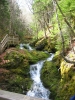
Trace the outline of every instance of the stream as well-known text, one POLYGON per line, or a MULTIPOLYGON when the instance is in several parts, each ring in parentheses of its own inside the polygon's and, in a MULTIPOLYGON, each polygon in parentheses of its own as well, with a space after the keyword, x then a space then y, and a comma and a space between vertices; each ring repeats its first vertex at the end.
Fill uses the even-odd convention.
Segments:
POLYGON ((20 47, 20 49, 24 49, 25 48, 29 50, 29 51, 33 50, 31 46, 28 44, 22 44, 21 42, 20 47))
MULTIPOLYGON (((50 53, 50 57, 49 57, 45 60, 38 61, 36 64, 30 65, 30 74, 32 81, 33 79, 33 83, 31 87, 31 88, 27 93, 28 96, 36 97, 44 99, 49 100, 50 91, 44 87, 42 82, 40 78, 40 73, 42 68, 45 61, 51 61, 54 56, 54 54, 50 53)), ((29 51, 33 50, 29 44, 25 45, 27 44, 20 44, 20 49, 24 49, 24 46, 26 46, 28 50, 31 50, 29 51)))
POLYGON ((42 68, 45 61, 51 61, 54 55, 52 53, 51 56, 45 60, 40 61, 35 64, 31 65, 30 66, 30 71, 31 79, 33 80, 33 84, 32 84, 31 88, 27 93, 28 96, 36 97, 41 98, 48 100, 49 100, 50 91, 44 87, 42 82, 40 78, 40 74, 41 68, 42 68))

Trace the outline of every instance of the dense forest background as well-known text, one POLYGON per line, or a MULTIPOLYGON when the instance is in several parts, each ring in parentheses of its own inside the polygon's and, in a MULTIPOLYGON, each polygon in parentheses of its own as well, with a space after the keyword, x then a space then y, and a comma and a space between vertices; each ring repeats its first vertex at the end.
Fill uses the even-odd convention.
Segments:
POLYGON ((17 2, 14 0, 1 0, 0 3, 0 33, 1 37, 0 35, 1 41, 2 39, 5 35, 6 34, 8 34, 13 35, 18 34, 22 41, 22 37, 25 35, 23 34, 27 35, 25 34, 30 34, 30 29, 27 22, 25 20, 26 18, 23 19, 22 16, 22 12, 19 7, 17 2))

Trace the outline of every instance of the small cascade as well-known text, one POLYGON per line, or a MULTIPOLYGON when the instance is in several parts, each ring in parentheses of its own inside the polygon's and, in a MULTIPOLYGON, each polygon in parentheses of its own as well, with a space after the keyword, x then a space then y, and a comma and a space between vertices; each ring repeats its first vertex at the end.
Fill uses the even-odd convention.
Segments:
POLYGON ((31 50, 29 51, 33 50, 31 46, 29 44, 25 45, 27 46, 28 50, 31 50))
POLYGON ((51 61, 54 55, 52 53, 51 56, 45 60, 41 61, 40 61, 36 64, 31 65, 30 67, 30 71, 31 79, 33 80, 33 84, 32 84, 31 88, 27 93, 28 96, 36 97, 41 98, 48 100, 49 100, 50 91, 44 87, 42 83, 40 78, 40 74, 41 68, 42 68, 45 61, 51 61))
MULTIPOLYGON (((50 53, 50 58, 49 56, 46 60, 42 60, 36 63, 37 64, 30 65, 30 71, 31 79, 33 80, 33 84, 32 84, 31 88, 27 93, 28 96, 36 97, 44 99, 49 100, 50 91, 44 87, 42 82, 40 78, 40 72, 42 68, 45 61, 51 61, 54 56, 54 54, 50 53)), ((29 51, 33 50, 29 44, 20 44, 20 49, 24 49, 25 48, 29 50, 29 51)))
POLYGON ((31 46, 28 44, 22 44, 21 42, 20 47, 20 49, 24 49, 25 48, 29 50, 29 51, 33 50, 31 46))
POLYGON ((20 44, 20 49, 24 49, 23 44, 20 44))
POLYGON ((47 57, 47 61, 51 61, 53 59, 54 55, 55 54, 50 53, 51 55, 48 59, 47 57))

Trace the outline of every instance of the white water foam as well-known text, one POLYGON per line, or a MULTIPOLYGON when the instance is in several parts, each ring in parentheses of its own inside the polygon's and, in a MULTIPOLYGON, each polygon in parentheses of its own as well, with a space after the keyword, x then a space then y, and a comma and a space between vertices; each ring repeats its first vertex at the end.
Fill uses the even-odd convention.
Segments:
MULTIPOLYGON (((49 100, 50 91, 44 87, 41 81, 40 77, 40 73, 41 69, 43 66, 43 65, 46 60, 42 61, 40 61, 36 64, 30 66, 30 71, 31 79, 33 80, 33 84, 32 84, 31 88, 27 93, 28 96, 36 97, 41 98, 48 100, 49 100)), ((47 61, 51 61, 54 55, 52 53, 51 55, 48 59, 47 57, 47 61)))

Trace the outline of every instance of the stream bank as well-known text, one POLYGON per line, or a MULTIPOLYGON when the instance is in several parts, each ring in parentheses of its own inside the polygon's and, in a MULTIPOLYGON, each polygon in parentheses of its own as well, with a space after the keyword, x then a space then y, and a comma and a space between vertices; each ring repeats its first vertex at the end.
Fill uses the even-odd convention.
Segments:
POLYGON ((44 63, 47 61, 51 61, 54 55, 55 54, 50 54, 50 55, 47 59, 43 60, 40 61, 35 64, 31 65, 30 68, 30 72, 31 78, 33 81, 33 85, 32 83, 31 88, 27 93, 28 96, 36 97, 41 98, 48 100, 49 100, 50 91, 48 90, 49 89, 44 87, 42 82, 40 78, 41 74, 42 73, 40 73, 44 63))
POLYGON ((47 53, 40 51, 42 52, 38 51, 39 52, 35 51, 37 50, 29 51, 25 49, 24 50, 17 48, 13 48, 10 50, 6 50, 6 51, 3 57, 3 61, 2 58, 0 62, 4 61, 8 61, 4 63, 1 63, 0 68, 0 89, 1 89, 13 92, 19 93, 26 94, 26 93, 30 88, 32 83, 32 79, 31 81, 29 70, 30 70, 30 65, 35 63, 39 61, 37 60, 41 60, 47 58, 49 55, 47 53))
MULTIPOLYGON (((68 63, 61 57, 60 52, 56 52, 54 57, 52 61, 51 62, 47 61, 44 63, 44 66, 41 71, 41 78, 43 82, 45 87, 49 89, 51 91, 50 98, 54 100, 70 100, 71 97, 75 95, 75 65, 70 63, 68 63)), ((71 50, 65 57, 71 61, 75 61, 75 55, 73 51, 71 50)))
POLYGON ((53 100, 56 100, 55 97, 56 99, 57 91, 59 87, 61 76, 59 70, 58 72, 59 63, 59 59, 58 61, 56 56, 53 56, 55 57, 51 60, 53 61, 47 61, 45 62, 43 67, 41 71, 41 78, 43 83, 45 87, 49 89, 50 92, 51 90, 50 97, 49 98, 53 100))
MULTIPOLYGON (((56 51, 55 50, 54 45, 55 47, 54 43, 52 46, 49 41, 47 45, 47 41, 41 40, 35 44, 36 48, 39 48, 36 50, 47 50, 44 48, 47 48, 48 52, 53 52, 55 51, 55 54, 53 59, 50 63, 50 61, 46 61, 44 64, 44 66, 41 71, 41 78, 43 83, 45 87, 49 89, 51 91, 50 96, 51 99, 56 100, 70 100, 70 99, 74 94, 75 96, 75 64, 67 63, 62 57, 60 51, 56 51), (46 44, 44 45, 44 41, 46 44), (48 48, 48 45, 49 46, 49 50, 48 48), (44 46, 40 46, 42 45, 44 46), (40 47, 44 47, 42 48, 40 47)), ((73 61, 75 61, 75 55, 74 51, 70 49, 66 54, 65 56, 68 60, 73 61)))

